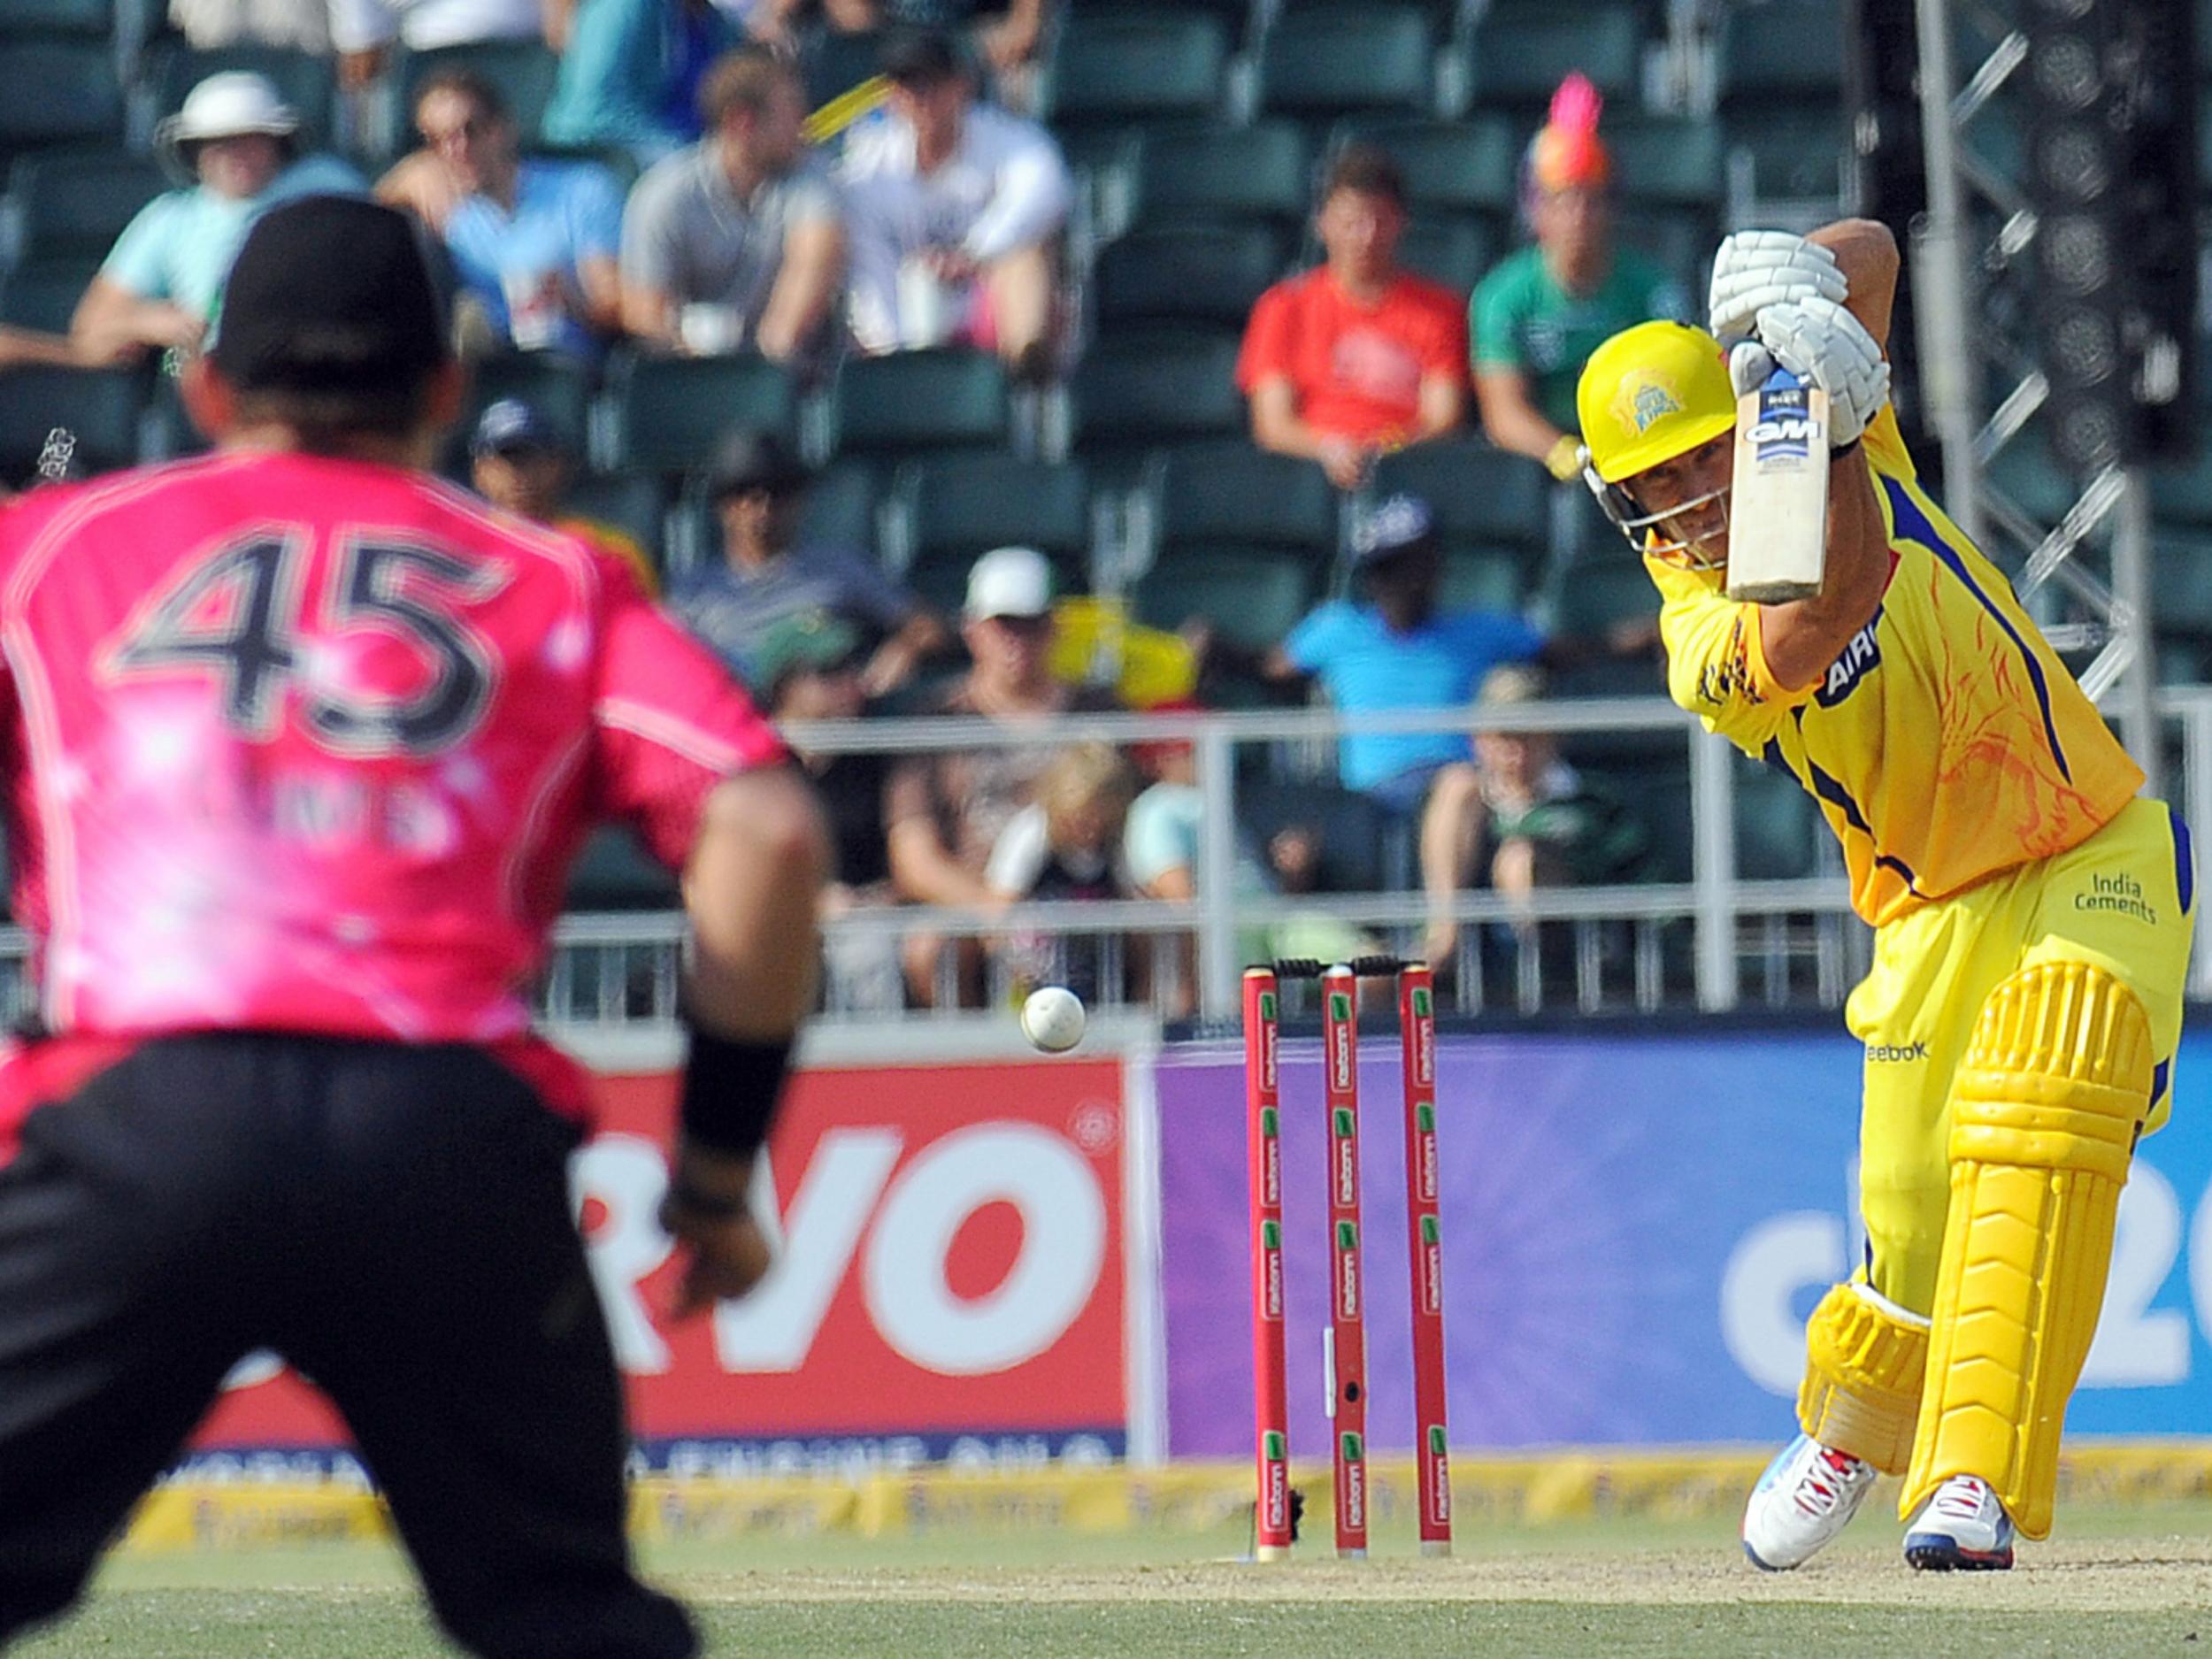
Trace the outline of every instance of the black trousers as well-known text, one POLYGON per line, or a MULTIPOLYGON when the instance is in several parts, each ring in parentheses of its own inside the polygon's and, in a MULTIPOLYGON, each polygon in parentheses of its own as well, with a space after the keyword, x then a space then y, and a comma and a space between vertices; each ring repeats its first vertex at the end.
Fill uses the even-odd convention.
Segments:
POLYGON ((685 1614, 632 1576, 625 1532, 625 1427, 619 1380, 569 1205, 565 1164, 577 1135, 500 1064, 478 1050, 231 1033, 156 1041, 25 1120, 19 1155, 0 1171, 0 1640, 68 1606, 135 1499, 171 1460, 235 1361, 257 1347, 278 1350, 324 1387, 350 1425, 446 1630, 487 1659, 684 1659, 697 1648, 685 1614))

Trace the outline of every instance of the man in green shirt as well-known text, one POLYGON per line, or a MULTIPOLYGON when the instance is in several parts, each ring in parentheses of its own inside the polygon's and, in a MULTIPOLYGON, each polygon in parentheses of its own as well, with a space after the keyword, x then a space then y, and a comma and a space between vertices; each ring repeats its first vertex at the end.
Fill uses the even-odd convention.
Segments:
POLYGON ((1690 302, 1678 283, 1655 263, 1614 242, 1609 209, 1609 157, 1595 134, 1596 95, 1578 104, 1572 78, 1555 101, 1550 120, 1532 142, 1525 174, 1525 200, 1535 242, 1504 259, 1480 282, 1471 304, 1471 329, 1477 397, 1485 432, 1498 447, 1540 460, 1563 482, 1580 473, 1574 393, 1583 364, 1594 348, 1617 331, 1655 318, 1686 319, 1690 302))

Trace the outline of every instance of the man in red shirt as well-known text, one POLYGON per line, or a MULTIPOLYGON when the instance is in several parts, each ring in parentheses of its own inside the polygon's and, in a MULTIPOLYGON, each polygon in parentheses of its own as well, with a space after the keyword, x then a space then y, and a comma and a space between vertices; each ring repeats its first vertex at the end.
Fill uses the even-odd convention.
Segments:
POLYGON ((1433 437, 1461 425, 1466 398, 1467 345, 1464 296, 1399 269, 1395 252, 1407 219, 1403 180, 1394 161, 1376 146, 1353 144, 1341 150, 1328 170, 1315 224, 1327 256, 1323 265, 1277 284, 1262 296, 1249 319, 1238 368, 1239 386, 1249 400, 1253 438, 1263 449, 1318 461, 1337 488, 1350 490, 1363 481, 1375 456, 1433 437))
POLYGON ((664 1224, 690 1251, 679 1311, 749 1290, 768 1259, 743 1198, 815 974, 814 902, 826 859, 818 810, 766 724, 708 654, 652 609, 616 559, 452 489, 427 471, 463 394, 433 285, 407 219, 367 201, 309 197, 260 219, 229 276, 219 338, 183 383, 213 455, 31 495, 0 518, 0 758, 17 917, 36 940, 42 1030, 0 1054, 0 1640, 68 1606, 114 1531, 247 1351, 272 1348, 317 1380, 348 1419, 448 1631, 477 1654, 507 1659, 683 1659, 697 1647, 685 1614, 632 1576, 625 1537, 623 1396, 570 1206, 565 1166, 590 1116, 582 1074, 530 1032, 529 1002, 572 858, 594 823, 619 818, 685 877, 697 946, 685 995, 692 1037, 664 1224))

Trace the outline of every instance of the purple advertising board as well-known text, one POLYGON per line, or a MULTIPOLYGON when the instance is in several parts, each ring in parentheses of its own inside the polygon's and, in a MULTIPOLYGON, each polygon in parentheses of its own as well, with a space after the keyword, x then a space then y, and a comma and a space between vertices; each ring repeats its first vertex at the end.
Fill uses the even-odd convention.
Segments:
MULTIPOLYGON (((1692 1035, 1450 1035, 1440 1043, 1438 1094, 1447 1344, 1452 1443, 1467 1448, 1777 1440, 1790 1433, 1805 1317, 1863 1249, 1852 1200, 1861 1049, 1843 1033, 1706 1028, 1692 1035)), ((2105 1320, 2069 1422, 2088 1432, 2198 1435, 2212 1430, 2212 1216, 2211 1042, 2193 1032, 2177 1071, 2173 1125, 2146 1141, 2125 1200, 2105 1320)), ((1247 1455, 1252 1434, 1244 1101, 1240 1052, 1210 1044, 1168 1052, 1158 1068, 1169 1449, 1177 1457, 1247 1455)), ((1413 1417, 1398 1044, 1379 1033, 1363 1041, 1360 1064, 1371 1445, 1383 1452, 1409 1448, 1413 1417)), ((1327 1283, 1320 1064, 1317 1042, 1287 1042, 1281 1068, 1289 1370, 1294 1452, 1305 1456, 1327 1445, 1320 1367, 1327 1283)))

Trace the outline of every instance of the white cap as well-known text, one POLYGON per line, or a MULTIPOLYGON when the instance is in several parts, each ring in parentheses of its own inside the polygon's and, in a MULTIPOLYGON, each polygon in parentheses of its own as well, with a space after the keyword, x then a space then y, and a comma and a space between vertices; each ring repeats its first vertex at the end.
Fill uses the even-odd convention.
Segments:
POLYGON ((971 621, 997 617, 1038 618, 1048 614, 1052 598, 1052 572, 1044 556, 1031 548, 1009 546, 986 552, 972 566, 963 614, 971 621))
POLYGON ((157 141, 166 144, 180 144, 249 134, 284 137, 296 134, 300 125, 296 112, 281 100, 273 84, 265 77, 250 72, 234 71, 211 75, 193 88, 177 113, 161 123, 157 141))

